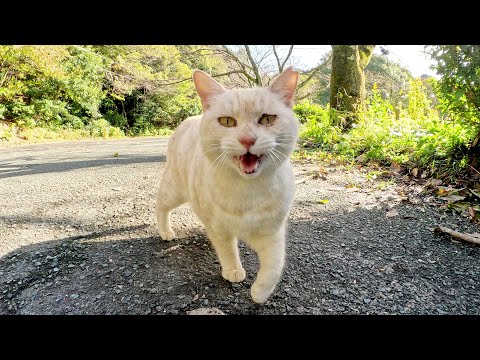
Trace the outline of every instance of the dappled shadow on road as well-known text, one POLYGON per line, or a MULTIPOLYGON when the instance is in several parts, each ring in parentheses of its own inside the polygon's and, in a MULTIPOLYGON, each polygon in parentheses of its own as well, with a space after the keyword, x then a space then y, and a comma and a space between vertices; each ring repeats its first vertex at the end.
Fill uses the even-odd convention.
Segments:
MULTIPOLYGON (((120 157, 116 157, 100 159, 73 161, 66 161, 42 163, 38 163, 19 165, 18 161, 23 159, 16 159, 15 163, 9 163, 8 161, 0 163, 0 179, 5 178, 14 177, 37 174, 52 173, 57 173, 81 169, 108 166, 120 166, 133 164, 165 162, 165 155, 146 156, 130 155, 124 155, 120 157)), ((29 161, 26 157, 24 161, 29 161)))
POLYGON ((247 297, 247 289, 240 286, 236 287, 221 278, 217 259, 203 232, 197 231, 186 237, 182 237, 173 242, 160 241, 155 232, 147 225, 114 229, 27 246, 12 252, 0 259, 0 314, 106 314, 183 313, 190 309, 211 304, 217 300, 234 298, 242 290, 242 302, 254 306, 247 297))
MULTIPOLYGON (((254 253, 242 245, 241 254, 248 276, 242 284, 231 284, 221 278, 219 264, 202 228, 179 229, 179 238, 172 242, 160 241, 153 226, 146 225, 116 228, 80 236, 74 236, 18 249, 0 259, 0 314, 183 314, 198 307, 216 307, 230 314, 441 314, 478 314, 480 307, 480 253, 474 246, 451 241, 430 231, 431 225, 439 220, 439 214, 427 207, 421 213, 418 206, 398 205, 399 216, 386 220, 384 209, 357 208, 351 212, 330 211, 313 204, 303 204, 303 215, 291 217, 288 228, 287 263, 283 278, 275 292, 266 304, 259 306, 250 301, 249 289, 258 269, 258 262, 254 253)), ((441 221, 455 221, 454 216, 441 221)))

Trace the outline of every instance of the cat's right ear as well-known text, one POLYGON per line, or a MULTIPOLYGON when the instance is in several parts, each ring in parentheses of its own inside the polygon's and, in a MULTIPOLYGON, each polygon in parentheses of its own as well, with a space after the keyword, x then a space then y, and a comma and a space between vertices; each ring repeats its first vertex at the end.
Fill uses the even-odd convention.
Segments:
POLYGON ((226 91, 225 88, 206 73, 200 70, 195 70, 193 74, 193 79, 197 92, 201 99, 202 107, 204 112, 209 108, 212 100, 217 96, 226 91))

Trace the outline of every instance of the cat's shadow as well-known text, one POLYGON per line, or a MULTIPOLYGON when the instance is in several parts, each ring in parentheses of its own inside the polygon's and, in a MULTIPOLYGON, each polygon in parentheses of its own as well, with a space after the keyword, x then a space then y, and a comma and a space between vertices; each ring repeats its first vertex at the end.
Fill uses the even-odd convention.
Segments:
POLYGON ((236 307, 242 307, 245 314, 245 307, 252 309, 246 312, 257 313, 260 308, 251 301, 249 290, 258 269, 258 261, 254 253, 240 244, 242 260, 247 271, 247 277, 242 283, 233 284, 223 279, 220 274, 220 265, 203 229, 198 228, 170 242, 160 240, 156 233, 156 229, 149 225, 123 227, 92 233, 86 236, 74 236, 27 246, 11 252, 0 259, 0 310, 1 314, 183 314, 190 310, 202 307, 230 308, 229 312, 234 313, 236 307))

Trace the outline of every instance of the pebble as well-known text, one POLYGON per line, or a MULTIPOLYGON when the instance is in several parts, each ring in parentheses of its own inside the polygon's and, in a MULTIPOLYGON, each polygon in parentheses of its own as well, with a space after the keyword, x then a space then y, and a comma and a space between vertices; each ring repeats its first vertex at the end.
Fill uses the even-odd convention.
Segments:
POLYGON ((225 313, 219 309, 217 308, 199 308, 187 312, 187 315, 225 315, 225 313))

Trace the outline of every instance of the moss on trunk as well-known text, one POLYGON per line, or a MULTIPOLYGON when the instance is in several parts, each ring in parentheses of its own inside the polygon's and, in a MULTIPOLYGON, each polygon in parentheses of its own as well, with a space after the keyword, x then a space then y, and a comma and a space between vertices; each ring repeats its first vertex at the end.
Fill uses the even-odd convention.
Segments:
POLYGON ((364 110, 365 96, 366 92, 365 87, 365 77, 364 70, 371 58, 374 49, 374 45, 333 45, 332 70, 330 82, 330 104, 331 108, 348 113, 345 119, 343 126, 345 130, 349 129, 353 123, 358 122, 358 114, 364 110))

